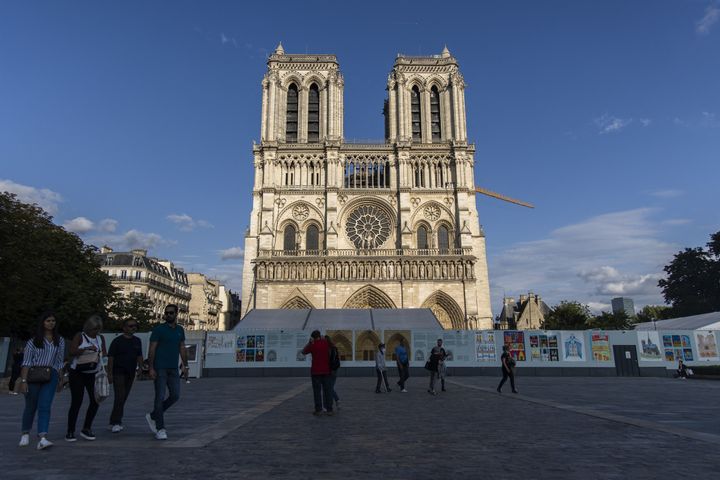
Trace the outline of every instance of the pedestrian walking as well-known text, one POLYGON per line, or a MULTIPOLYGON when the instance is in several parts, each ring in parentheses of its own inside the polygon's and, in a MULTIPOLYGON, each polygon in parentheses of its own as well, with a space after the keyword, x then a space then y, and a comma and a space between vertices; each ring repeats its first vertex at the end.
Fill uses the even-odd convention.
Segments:
POLYGON ((378 351, 376 352, 375 363, 376 372, 377 376, 376 393, 381 393, 380 385, 384 382, 387 393, 391 392, 387 376, 387 371, 385 359, 385 343, 378 344, 378 351))
POLYGON ((322 337, 320 331, 314 329, 308 342, 301 352, 305 355, 312 354, 311 371, 311 377, 314 400, 314 415, 318 415, 322 414, 324 404, 327 415, 334 415, 331 383, 330 356, 330 350, 328 342, 322 337))
POLYGON ((440 371, 442 367, 444 370, 444 361, 447 354, 442 346, 443 340, 438 338, 436 346, 433 347, 430 353, 429 365, 430 377, 430 383, 428 392, 434 395, 438 395, 435 387, 437 379, 441 378, 441 382, 442 390, 445 391, 444 374, 440 378, 440 371))
POLYGON ((340 359, 338 350, 329 335, 325 335, 325 339, 328 343, 329 347, 329 356, 330 378, 330 387, 336 410, 339 410, 340 406, 340 399, 335 388, 339 367, 340 369, 340 359))
POLYGON ((120 433, 123 429, 122 421, 124 410, 124 406, 128 397, 136 376, 136 370, 142 368, 143 364, 142 346, 141 341, 135 334, 138 327, 137 321, 133 319, 127 319, 122 323, 123 334, 117 337, 111 342, 108 353, 108 381, 113 386, 114 400, 109 422, 112 433, 120 433))
POLYGON ((68 419, 66 441, 73 442, 77 440, 75 432, 78 415, 84 399, 84 391, 88 394, 89 402, 80 436, 86 440, 93 441, 96 437, 92 430, 92 423, 97 413, 99 406, 95 394, 95 385, 96 375, 104 368, 102 358, 106 353, 105 339, 100 333, 103 326, 102 318, 96 314, 89 317, 83 325, 83 330, 75 335, 70 343, 69 352, 71 359, 69 367, 69 382, 71 394, 71 403, 68 413, 68 419))
POLYGON ((150 429, 158 440, 167 440, 167 434, 164 419, 164 413, 180 398, 180 374, 178 368, 178 356, 182 361, 182 375, 188 377, 188 367, 187 352, 185 348, 185 333, 183 327, 177 324, 178 306, 173 304, 168 304, 164 311, 165 322, 155 327, 151 334, 148 358, 150 378, 154 380, 154 407, 153 411, 144 415, 150 429))
POLYGON ((498 393, 501 393, 502 387, 509 377, 510 380, 511 388, 513 393, 519 393, 515 386, 514 375, 515 360, 513 358, 509 353, 509 348, 506 344, 502 348, 503 352, 501 356, 502 379, 499 384, 497 388, 498 393))
POLYGON ((25 406, 22 418, 22 431, 19 447, 29 446, 30 438, 30 432, 37 412, 37 430, 39 439, 36 448, 42 450, 54 445, 46 437, 48 433, 51 411, 51 406, 56 392, 61 390, 64 382, 63 369, 65 354, 65 340, 58 334, 56 318, 53 312, 47 311, 39 316, 33 338, 26 343, 22 362, 18 392, 25 395, 25 406))
POLYGON ((20 378, 23 360, 23 351, 21 348, 17 348, 13 353, 13 363, 11 371, 11 375, 8 386, 8 393, 14 395, 19 395, 15 390, 16 383, 18 378, 20 378))
POLYGON ((397 383, 400 388, 402 393, 406 393, 406 383, 409 376, 409 359, 407 351, 405 347, 405 341, 401 338, 395 349, 396 361, 399 376, 399 380, 397 383))

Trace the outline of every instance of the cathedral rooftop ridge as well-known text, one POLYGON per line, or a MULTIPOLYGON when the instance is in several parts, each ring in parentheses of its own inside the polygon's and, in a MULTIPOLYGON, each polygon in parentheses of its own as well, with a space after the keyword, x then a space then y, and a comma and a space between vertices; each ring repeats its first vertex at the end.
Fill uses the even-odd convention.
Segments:
POLYGON ((273 54, 269 55, 268 64, 275 63, 331 63, 338 64, 337 56, 333 54, 289 54, 284 52, 281 45, 278 45, 278 47, 273 54))
POLYGON ((445 46, 441 54, 431 55, 424 55, 416 56, 399 53, 397 55, 394 66, 405 65, 421 65, 425 66, 442 65, 457 65, 457 60, 451 54, 447 48, 447 46, 445 46))

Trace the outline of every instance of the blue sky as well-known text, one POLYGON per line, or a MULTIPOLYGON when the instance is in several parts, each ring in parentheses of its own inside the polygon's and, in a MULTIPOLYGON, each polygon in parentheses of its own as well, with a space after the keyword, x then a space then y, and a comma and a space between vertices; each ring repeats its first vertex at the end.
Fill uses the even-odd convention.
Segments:
POLYGON ((398 52, 412 55, 440 53, 445 43, 460 63, 467 85, 468 136, 477 146, 476 184, 536 204, 534 211, 478 195, 478 210, 486 234, 494 314, 498 313, 502 296, 534 291, 552 305, 566 298, 607 309, 612 296, 628 295, 639 305, 663 301, 656 284, 672 255, 682 247, 705 245, 710 233, 720 230, 717 187, 720 161, 720 6, 717 0, 589 1, 543 1, 425 2, 260 2, 141 1, 4 2, 0 8, 0 187, 44 206, 62 223, 96 245, 107 243, 118 249, 143 247, 190 270, 209 273, 239 290, 243 239, 251 208, 252 142, 259 138, 260 88, 267 55, 281 40, 288 53, 335 53, 345 77, 345 134, 347 139, 381 139, 383 132, 382 106, 387 75, 398 52))

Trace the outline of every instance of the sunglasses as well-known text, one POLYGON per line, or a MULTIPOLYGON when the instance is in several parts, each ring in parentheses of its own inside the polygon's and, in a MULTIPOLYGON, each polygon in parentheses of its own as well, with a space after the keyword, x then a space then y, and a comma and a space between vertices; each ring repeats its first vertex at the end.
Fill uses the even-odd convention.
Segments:
POLYGON ((136 324, 127 324, 126 326, 129 328, 136 328, 139 326, 136 324))

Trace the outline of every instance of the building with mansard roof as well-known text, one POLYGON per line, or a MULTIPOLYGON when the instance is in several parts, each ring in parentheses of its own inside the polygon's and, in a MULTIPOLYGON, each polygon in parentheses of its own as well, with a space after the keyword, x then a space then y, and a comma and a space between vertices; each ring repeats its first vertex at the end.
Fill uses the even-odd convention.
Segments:
POLYGON ((242 316, 254 309, 430 308, 445 329, 492 328, 485 240, 476 209, 474 184, 475 148, 467 138, 464 83, 457 61, 446 48, 438 55, 415 57, 398 54, 387 80, 384 108, 386 138, 376 143, 350 143, 344 141, 344 79, 335 55, 287 54, 280 44, 268 60, 268 70, 262 82, 261 142, 253 147, 254 182, 252 211, 245 243, 242 302, 242 316))

